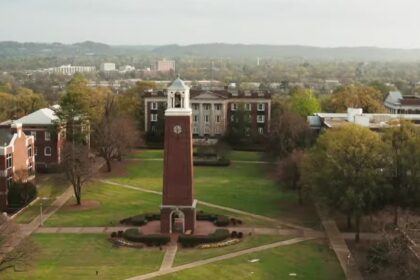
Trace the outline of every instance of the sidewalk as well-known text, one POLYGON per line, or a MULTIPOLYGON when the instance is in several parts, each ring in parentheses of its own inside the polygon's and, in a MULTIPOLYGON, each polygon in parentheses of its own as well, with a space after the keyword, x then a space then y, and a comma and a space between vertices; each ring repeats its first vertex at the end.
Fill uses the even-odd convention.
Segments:
POLYGON ((349 249, 344 239, 347 234, 342 234, 339 230, 334 220, 330 219, 327 215, 323 213, 321 209, 317 206, 317 210, 322 222, 322 224, 325 230, 331 246, 334 251, 345 274, 347 280, 362 280, 363 278, 358 267, 356 262, 349 249))

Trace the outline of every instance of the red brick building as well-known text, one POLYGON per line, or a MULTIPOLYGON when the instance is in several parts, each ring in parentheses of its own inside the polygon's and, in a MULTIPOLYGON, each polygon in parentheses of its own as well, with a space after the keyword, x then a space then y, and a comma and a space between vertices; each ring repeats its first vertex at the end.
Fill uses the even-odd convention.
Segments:
POLYGON ((8 189, 14 181, 26 181, 33 180, 35 177, 34 137, 25 135, 22 130, 22 125, 19 123, 14 123, 10 124, 4 124, 0 126, 0 207, 0 211, 4 211, 7 207, 7 203, 8 189))
POLYGON ((59 125, 59 120, 54 111, 49 108, 43 108, 19 119, 15 122, 21 123, 25 134, 33 136, 35 140, 35 148, 34 152, 38 171, 43 170, 51 170, 57 168, 61 162, 61 153, 66 135, 66 129, 59 125))
MULTIPOLYGON (((271 112, 271 92, 263 91, 214 90, 209 91, 201 90, 191 90, 189 104, 192 111, 192 122, 191 127, 194 138, 213 137, 217 138, 225 133, 230 123, 235 122, 235 113, 240 109, 244 110, 248 117, 250 128, 249 135, 264 135, 268 134, 270 128, 271 112)), ((145 104, 145 132, 157 130, 164 116, 162 108, 167 108, 167 90, 159 91, 147 92, 144 99, 145 104)))

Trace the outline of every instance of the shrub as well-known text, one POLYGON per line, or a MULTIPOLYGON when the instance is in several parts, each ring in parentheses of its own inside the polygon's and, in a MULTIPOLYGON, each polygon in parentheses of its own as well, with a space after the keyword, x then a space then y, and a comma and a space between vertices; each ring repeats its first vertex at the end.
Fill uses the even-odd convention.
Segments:
POLYGON ((243 233, 242 232, 238 232, 237 237, 240 239, 244 238, 243 237, 243 233))
POLYGON ((221 215, 217 215, 217 217, 215 221, 214 222, 215 225, 218 226, 228 226, 229 224, 229 218, 227 216, 221 215))
POLYGON ((195 159, 194 162, 194 166, 222 166, 222 167, 231 165, 230 164, 230 160, 228 159, 221 158, 221 159, 208 160, 202 159, 195 159))
POLYGON ((121 224, 126 224, 130 225, 141 226, 146 224, 150 221, 156 220, 160 220, 160 214, 158 213, 148 213, 144 214, 138 215, 121 220, 120 221, 121 224))
POLYGON ((207 235, 181 235, 179 238, 179 242, 185 247, 192 247, 200 244, 209 243, 219 242, 224 240, 230 237, 230 232, 226 229, 216 229, 213 233, 206 236, 207 235))
POLYGON ((126 230, 123 235, 124 239, 128 240, 128 241, 144 243, 148 246, 159 246, 167 244, 170 240, 170 236, 167 234, 158 234, 144 235, 136 228, 132 228, 126 230))
POLYGON ((35 185, 31 182, 14 182, 9 189, 8 196, 8 203, 11 207, 18 208, 22 207, 26 205, 34 199, 37 195, 37 189, 35 185))
POLYGON ((124 231, 121 230, 117 232, 117 237, 123 237, 123 235, 124 231))
POLYGON ((237 236, 237 232, 236 231, 232 231, 231 234, 231 238, 236 238, 237 236))
POLYGON ((112 232, 111 234, 111 238, 116 238, 117 237, 117 233, 116 232, 112 232))

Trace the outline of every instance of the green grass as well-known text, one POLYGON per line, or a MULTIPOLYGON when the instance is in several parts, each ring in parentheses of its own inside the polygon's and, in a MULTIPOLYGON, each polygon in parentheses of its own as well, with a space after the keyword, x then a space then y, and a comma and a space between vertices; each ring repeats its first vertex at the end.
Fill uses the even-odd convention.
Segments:
POLYGON ((71 208, 75 203, 75 199, 71 198, 66 205, 46 221, 45 226, 109 226, 116 225, 121 219, 138 214, 148 212, 159 212, 159 207, 161 199, 159 195, 150 194, 128 189, 121 187, 95 182, 87 186, 82 194, 82 202, 88 200, 100 201, 100 207, 86 210, 76 210, 71 208))
POLYGON ((335 256, 333 251, 329 249, 326 245, 313 242, 305 242, 292 245, 240 256, 235 258, 206 265, 166 275, 154 279, 165 280, 169 280, 180 279, 184 280, 197 279, 227 279, 231 280, 254 279, 268 280, 287 279, 335 280, 346 279, 335 256), (250 259, 259 259, 259 262, 249 263, 250 259), (297 273, 296 277, 289 276, 290 273, 297 273))
POLYGON ((130 158, 147 159, 157 159, 155 158, 163 159, 163 153, 164 151, 160 149, 147 149, 145 150, 135 150, 130 156, 130 158))
POLYGON ((288 239, 291 237, 283 236, 273 236, 255 235, 245 237, 240 243, 233 245, 225 247, 220 248, 204 249, 190 249, 182 248, 178 249, 174 263, 174 266, 176 266, 200 260, 208 259, 214 257, 234 252, 240 251, 246 249, 276 242, 288 239))
POLYGON ((231 151, 228 156, 231 160, 244 161, 262 161, 263 159, 263 154, 259 152, 238 151, 237 151, 231 151))
POLYGON ((42 204, 44 210, 50 206, 53 203, 57 196, 61 195, 67 188, 69 184, 65 179, 63 175, 59 174, 55 174, 51 175, 37 175, 38 197, 42 198, 27 208, 18 215, 14 220, 18 223, 28 223, 32 221, 36 216, 40 214, 40 204, 42 204))
POLYGON ((24 280, 29 279, 33 280, 56 279, 65 280, 82 279, 123 279, 158 270, 161 264, 163 256, 163 252, 158 249, 149 249, 115 248, 107 239, 107 235, 95 234, 35 234, 30 238, 36 246, 38 248, 34 254, 34 262, 25 272, 15 272, 11 269, 4 272, 0 272, 0 279, 5 280, 24 280), (99 277, 96 277, 96 271, 99 271, 99 277))

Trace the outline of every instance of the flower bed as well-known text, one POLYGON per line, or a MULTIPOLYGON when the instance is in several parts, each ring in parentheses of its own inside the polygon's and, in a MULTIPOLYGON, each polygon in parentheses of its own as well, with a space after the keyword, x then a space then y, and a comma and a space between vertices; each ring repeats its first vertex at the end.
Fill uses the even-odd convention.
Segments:
POLYGON ((231 239, 224 241, 215 243, 203 244, 198 246, 197 248, 201 249, 205 249, 216 248, 224 247, 236 244, 242 241, 240 240, 242 239, 234 238, 236 239, 231 239))

